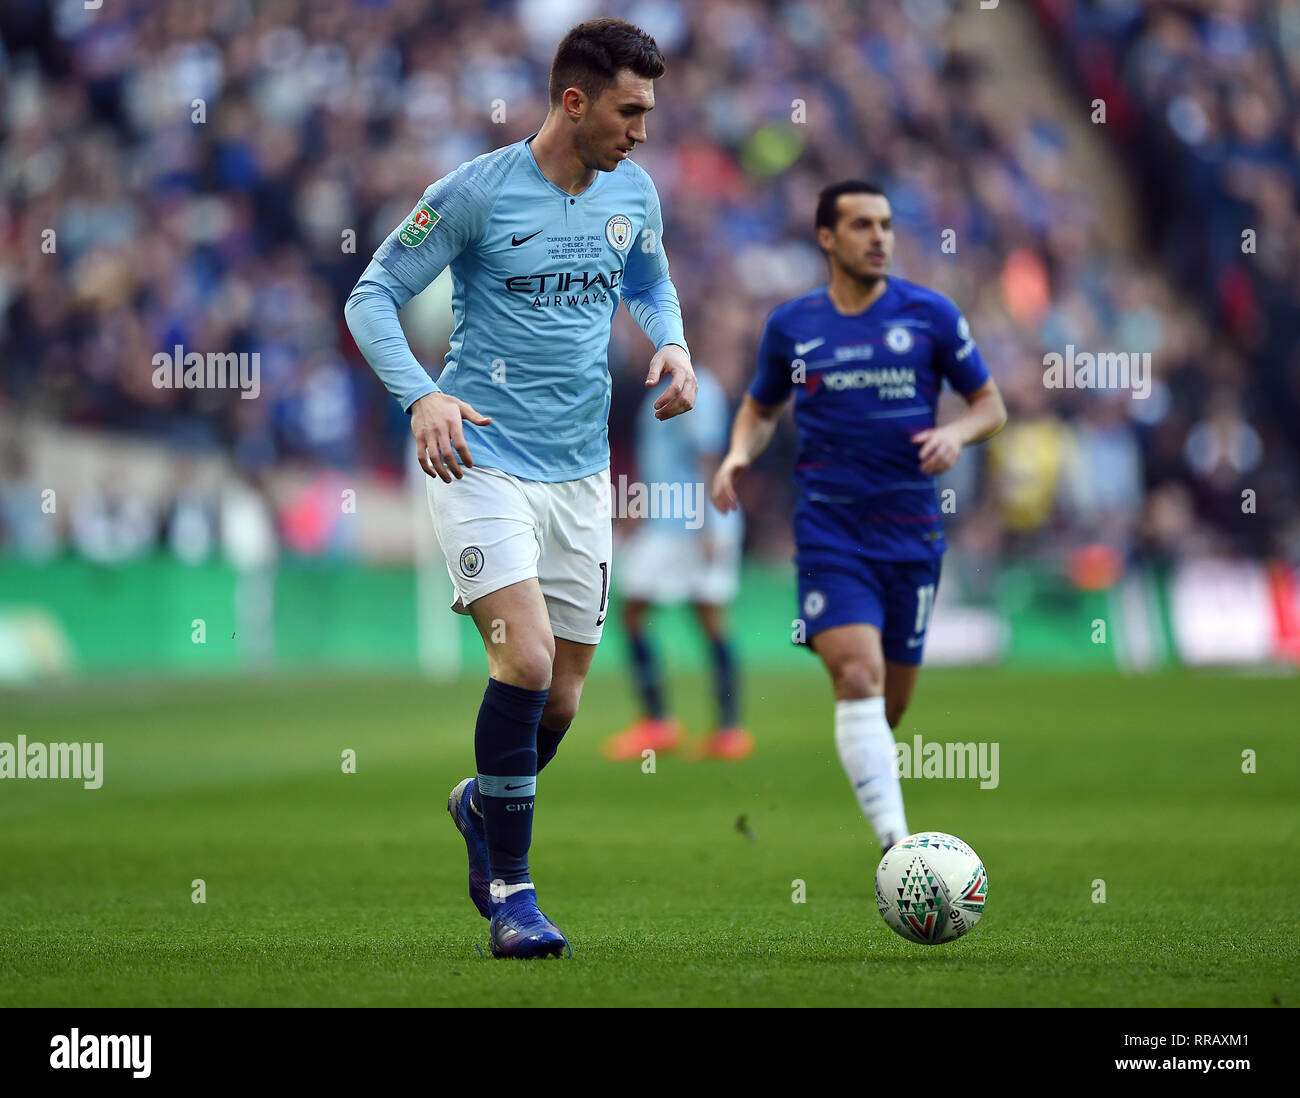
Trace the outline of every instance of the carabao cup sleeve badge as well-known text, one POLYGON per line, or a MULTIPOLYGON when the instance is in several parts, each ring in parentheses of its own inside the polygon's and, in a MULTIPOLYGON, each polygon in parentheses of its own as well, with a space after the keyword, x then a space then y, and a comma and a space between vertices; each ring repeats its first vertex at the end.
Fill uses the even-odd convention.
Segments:
POLYGON ((606 223, 605 232, 608 242, 617 250, 621 252, 627 249, 631 242, 632 236, 632 223, 628 217, 622 214, 612 216, 606 223))
POLYGON ((399 233, 399 239, 404 246, 413 248, 422 243, 441 216, 424 201, 420 201, 410 218, 399 233))

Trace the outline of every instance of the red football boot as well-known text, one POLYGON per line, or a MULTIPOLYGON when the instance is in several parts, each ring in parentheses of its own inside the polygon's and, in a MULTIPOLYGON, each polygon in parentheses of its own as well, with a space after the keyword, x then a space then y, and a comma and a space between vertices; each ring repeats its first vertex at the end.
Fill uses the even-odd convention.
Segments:
POLYGON ((608 760, 615 761, 640 760, 647 749, 659 753, 672 752, 680 746, 683 737, 682 728, 677 720, 642 718, 621 733, 606 739, 601 751, 608 760))

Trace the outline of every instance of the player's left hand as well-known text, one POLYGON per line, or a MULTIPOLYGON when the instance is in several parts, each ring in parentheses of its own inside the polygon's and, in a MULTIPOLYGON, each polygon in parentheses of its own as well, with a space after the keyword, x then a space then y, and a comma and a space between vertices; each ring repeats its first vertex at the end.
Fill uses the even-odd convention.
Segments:
POLYGON ((921 446, 918 456, 922 473, 936 475, 948 471, 957 463, 964 443, 959 434, 951 425, 923 430, 911 436, 911 441, 921 446))
POLYGON ((656 352, 651 361, 645 387, 650 388, 657 384, 664 373, 670 375, 673 381, 654 404, 656 419, 663 421, 692 409, 698 392, 698 385, 689 356, 684 348, 675 344, 667 344, 656 352))

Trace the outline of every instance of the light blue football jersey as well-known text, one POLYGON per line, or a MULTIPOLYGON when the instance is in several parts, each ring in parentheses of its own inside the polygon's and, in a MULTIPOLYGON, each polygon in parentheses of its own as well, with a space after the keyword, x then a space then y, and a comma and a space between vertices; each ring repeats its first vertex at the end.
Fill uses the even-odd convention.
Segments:
POLYGON ((648 173, 628 159, 611 172, 600 172, 581 194, 569 195, 543 176, 529 145, 532 137, 471 160, 428 188, 412 213, 379 247, 348 302, 348 321, 365 356, 404 408, 438 388, 463 400, 494 421, 486 428, 464 422, 465 439, 476 464, 498 468, 524 479, 553 482, 582 478, 609 465, 607 429, 611 387, 607 359, 611 320, 622 298, 657 349, 671 342, 685 346, 680 310, 663 248, 660 202, 648 173), (371 328, 387 296, 398 309, 430 284, 447 265, 451 267, 455 324, 444 371, 436 386, 392 330, 371 328))
POLYGON ((699 389, 695 405, 690 413, 661 422, 655 418, 654 402, 664 392, 662 384, 648 393, 639 408, 636 423, 636 458, 638 475, 645 484, 655 486, 682 486, 680 493, 674 489, 666 494, 700 508, 700 516, 680 514, 653 514, 647 519, 658 531, 690 534, 707 527, 714 536, 741 536, 742 520, 738 509, 723 515, 709 501, 710 484, 706 481, 704 463, 709 460, 719 463, 729 446, 730 414, 725 390, 708 369, 695 365, 699 389))

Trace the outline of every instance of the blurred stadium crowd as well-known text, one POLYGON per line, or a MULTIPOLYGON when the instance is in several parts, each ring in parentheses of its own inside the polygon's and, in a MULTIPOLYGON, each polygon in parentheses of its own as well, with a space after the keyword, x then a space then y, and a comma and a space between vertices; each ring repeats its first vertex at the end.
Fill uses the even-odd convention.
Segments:
MULTIPOLYGON (((408 420, 361 360, 343 322, 342 304, 371 252, 433 180, 481 152, 529 136, 545 116, 548 61, 565 28, 595 14, 620 14, 655 34, 669 64, 638 160, 654 177, 664 203, 667 247, 694 354, 740 399, 768 308, 824 280, 810 225, 818 189, 843 177, 875 178, 891 196, 898 232, 896 274, 945 291, 962 306, 1012 413, 1004 434, 962 462, 945 483, 957 489, 951 544, 966 561, 995 562, 1011 554, 1057 559, 1083 544, 1102 543, 1127 560, 1221 552, 1298 557, 1300 178, 1300 16, 1269 4, 1042 0, 1043 43, 1081 84, 1080 118, 1099 95, 1143 195, 1150 235, 1127 252, 1101 244, 1107 211, 1081 180, 1066 129, 1032 101, 1013 113, 989 103, 982 66, 952 43, 945 0, 879 0, 867 3, 650 0, 602 7, 582 0, 523 0, 468 6, 416 0, 117 0, 94 12, 77 3, 6 0, 0 18, 5 140, 0 168, 0 408, 29 419, 126 432, 193 454, 222 449, 253 479, 284 463, 402 475, 408 420), (261 353, 261 396, 153 387, 153 354, 180 344, 188 351, 261 353), (1045 388, 1043 355, 1067 348, 1152 354, 1152 395, 1045 388), (1256 490, 1258 514, 1242 514, 1243 489, 1256 490), (1257 230, 1258 251, 1242 254, 1244 228, 1257 230), (956 253, 941 249, 944 230, 955 230, 956 253)), ((789 552, 791 425, 745 483, 751 552, 780 558, 789 552)), ((650 346, 622 312, 611 343, 613 472, 631 472, 631 429, 650 346)), ((0 469, 1 519, 33 490, 14 446, 0 469)), ((446 342, 411 330, 415 351, 436 373, 446 342)))

